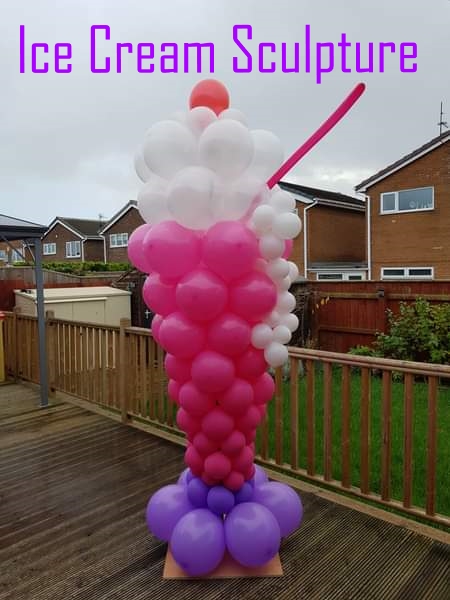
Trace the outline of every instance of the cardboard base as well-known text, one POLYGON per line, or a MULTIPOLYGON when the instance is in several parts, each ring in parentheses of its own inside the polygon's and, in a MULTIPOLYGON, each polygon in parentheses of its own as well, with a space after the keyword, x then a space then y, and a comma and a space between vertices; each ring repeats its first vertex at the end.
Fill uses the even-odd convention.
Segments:
POLYGON ((263 577, 278 577, 283 575, 282 565, 278 554, 270 561, 263 566, 255 568, 248 568, 243 566, 238 563, 227 553, 222 562, 215 571, 201 577, 192 577, 185 573, 176 562, 169 549, 166 556, 163 574, 163 579, 211 579, 234 578, 263 577))

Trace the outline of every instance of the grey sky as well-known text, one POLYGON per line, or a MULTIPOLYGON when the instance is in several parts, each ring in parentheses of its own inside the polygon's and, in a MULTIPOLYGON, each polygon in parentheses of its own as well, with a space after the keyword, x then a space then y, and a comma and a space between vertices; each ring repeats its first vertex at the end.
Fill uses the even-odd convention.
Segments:
POLYGON ((186 108, 191 87, 202 78, 212 76, 224 82, 231 93, 231 105, 246 113, 251 128, 269 129, 281 138, 287 156, 307 138, 360 79, 367 84, 367 91, 357 106, 286 179, 350 194, 359 181, 438 134, 439 103, 443 99, 450 122, 449 34, 450 1, 380 0, 371 3, 358 0, 207 0, 23 0, 9 3, 0 23, 0 70, 2 85, 0 100, 0 212, 47 224, 56 215, 96 218, 100 212, 107 218, 137 193, 140 183, 134 174, 132 158, 148 126, 186 108), (234 24, 251 24, 254 38, 248 45, 256 62, 258 42, 287 43, 289 48, 298 40, 302 52, 305 24, 311 24, 312 42, 335 42, 344 31, 349 41, 367 46, 367 42, 414 42, 418 44, 417 73, 400 73, 398 54, 388 59, 385 74, 341 73, 338 60, 333 71, 318 85, 313 74, 305 74, 301 57, 301 73, 259 73, 255 65, 252 73, 237 74, 232 71, 232 57, 240 54, 231 37, 234 24), (124 62, 123 73, 91 74, 89 59, 89 31, 92 24, 108 24, 111 28, 111 54, 116 42, 154 42, 157 52, 161 42, 213 42, 215 46, 215 73, 161 74, 157 66, 154 74, 138 74, 134 55, 124 62), (73 71, 69 74, 19 74, 19 25, 25 25, 28 42, 71 42, 73 50, 73 71))

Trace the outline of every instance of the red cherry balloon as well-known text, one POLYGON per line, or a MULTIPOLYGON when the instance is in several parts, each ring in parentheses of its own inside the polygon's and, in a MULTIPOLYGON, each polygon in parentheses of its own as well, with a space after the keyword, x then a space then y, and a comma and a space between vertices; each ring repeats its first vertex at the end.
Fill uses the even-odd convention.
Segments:
POLYGON ((212 110, 218 115, 224 110, 228 108, 230 99, 228 91, 224 84, 217 80, 213 79, 205 79, 196 84, 192 90, 189 101, 189 105, 191 109, 201 106, 210 108, 212 110))

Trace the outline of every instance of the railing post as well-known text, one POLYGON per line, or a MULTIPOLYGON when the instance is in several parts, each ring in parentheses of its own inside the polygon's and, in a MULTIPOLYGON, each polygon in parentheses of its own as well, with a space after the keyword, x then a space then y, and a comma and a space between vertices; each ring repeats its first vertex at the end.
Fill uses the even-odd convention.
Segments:
POLYGON ((127 423, 128 419, 128 400, 126 392, 127 384, 126 386, 127 378, 127 367, 128 363, 127 356, 126 329, 131 326, 131 320, 127 318, 120 319, 119 346, 119 359, 118 363, 119 371, 119 385, 120 401, 122 421, 123 423, 127 423))
POLYGON ((55 350, 56 344, 54 323, 51 322, 55 317, 54 311, 46 311, 46 319, 45 323, 46 327, 47 351, 48 378, 49 386, 49 397, 55 397, 56 383, 55 354, 55 350))
POLYGON ((14 380, 17 384, 19 372, 19 320, 18 316, 20 312, 20 307, 14 307, 13 310, 13 361, 12 359, 14 380))

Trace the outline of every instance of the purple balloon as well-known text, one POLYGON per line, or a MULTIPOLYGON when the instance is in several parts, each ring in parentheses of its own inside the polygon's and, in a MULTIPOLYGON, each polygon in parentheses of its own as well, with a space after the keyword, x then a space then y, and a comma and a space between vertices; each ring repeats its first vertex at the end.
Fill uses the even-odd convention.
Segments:
POLYGON ((279 550, 281 537, 279 525, 272 513, 263 505, 252 502, 246 502, 236 506, 225 519, 225 539, 227 548, 232 557, 243 566, 252 567, 262 566, 272 559, 279 550))
POLYGON ((298 528, 303 518, 303 508, 301 500, 299 496, 293 489, 286 485, 278 482, 269 482, 265 484, 255 488, 254 501, 259 503, 269 509, 276 519, 279 525, 282 537, 286 537, 298 528))
POLYGON ((246 482, 245 482, 239 491, 235 493, 235 496, 236 504, 239 504, 243 502, 248 502, 252 500, 253 498, 254 493, 254 489, 250 483, 246 482))
POLYGON ((257 487, 264 484, 268 482, 268 477, 265 471, 259 466, 255 464, 255 473, 252 479, 254 483, 255 487, 257 487))
POLYGON ((229 513, 235 505, 235 497, 233 493, 225 487, 221 486, 215 486, 210 489, 207 499, 208 508, 212 511, 218 515, 221 515, 229 513))
POLYGON ((207 509, 197 509, 182 517, 174 529, 170 542, 170 549, 175 560, 182 569, 190 576, 200 576, 208 574, 218 566, 224 557, 225 549, 225 541, 223 521, 207 509))
POLYGON ((195 477, 188 482, 187 489, 187 493, 189 501, 197 508, 203 508, 207 506, 207 498, 210 487, 205 484, 200 478, 195 477))
POLYGON ((185 487, 177 484, 171 484, 160 489, 149 500, 146 511, 146 521, 149 529, 153 535, 163 541, 169 541, 176 525, 183 516, 194 509, 188 499, 185 487))

